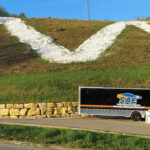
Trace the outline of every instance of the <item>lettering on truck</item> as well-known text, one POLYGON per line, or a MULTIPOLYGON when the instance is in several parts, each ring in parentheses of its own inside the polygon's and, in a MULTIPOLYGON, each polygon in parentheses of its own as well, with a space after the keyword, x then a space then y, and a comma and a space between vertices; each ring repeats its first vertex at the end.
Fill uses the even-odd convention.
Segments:
POLYGON ((129 93, 124 93, 120 94, 117 94, 117 98, 119 98, 119 104, 134 104, 132 105, 136 104, 135 105, 137 104, 137 100, 141 100, 142 98, 142 96, 136 95, 129 93))

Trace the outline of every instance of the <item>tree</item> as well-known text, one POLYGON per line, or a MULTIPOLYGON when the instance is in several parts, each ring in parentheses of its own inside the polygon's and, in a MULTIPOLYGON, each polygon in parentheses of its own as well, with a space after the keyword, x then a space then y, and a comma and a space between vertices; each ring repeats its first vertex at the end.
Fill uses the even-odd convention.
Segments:
POLYGON ((1 6, 0 7, 0 17, 9 17, 9 13, 1 6))
POLYGON ((15 14, 9 14, 1 5, 0 8, 0 17, 15 17, 26 18, 25 14, 22 12, 19 14, 19 16, 15 14))
POLYGON ((25 14, 22 12, 19 14, 20 19, 21 18, 26 18, 25 14))

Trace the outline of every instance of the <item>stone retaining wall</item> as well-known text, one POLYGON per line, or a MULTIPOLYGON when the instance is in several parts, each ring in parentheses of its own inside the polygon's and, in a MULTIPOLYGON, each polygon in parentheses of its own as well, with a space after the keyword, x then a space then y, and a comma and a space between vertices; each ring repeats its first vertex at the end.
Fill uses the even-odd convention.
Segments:
POLYGON ((61 117, 75 117, 79 116, 78 113, 78 102, 63 102, 59 103, 36 103, 18 104, 0 104, 0 117, 3 118, 3 117, 6 118, 44 118, 61 117))

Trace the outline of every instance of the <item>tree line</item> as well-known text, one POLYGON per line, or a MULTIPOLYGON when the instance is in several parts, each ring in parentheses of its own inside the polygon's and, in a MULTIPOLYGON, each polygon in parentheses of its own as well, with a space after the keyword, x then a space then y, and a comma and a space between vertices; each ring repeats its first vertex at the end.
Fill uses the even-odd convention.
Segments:
POLYGON ((0 17, 15 17, 26 18, 25 14, 22 12, 18 15, 14 14, 11 14, 6 11, 1 5, 0 8, 0 17))

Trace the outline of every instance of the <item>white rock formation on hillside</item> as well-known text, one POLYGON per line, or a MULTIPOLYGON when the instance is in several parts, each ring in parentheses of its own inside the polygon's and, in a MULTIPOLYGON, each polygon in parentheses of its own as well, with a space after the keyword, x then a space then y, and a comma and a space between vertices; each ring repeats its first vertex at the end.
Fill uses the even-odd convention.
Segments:
POLYGON ((92 36, 82 44, 73 52, 69 51, 69 50, 62 46, 57 45, 53 43, 53 39, 50 37, 42 34, 38 32, 33 28, 29 26, 26 25, 22 20, 18 18, 8 17, 0 17, 0 24, 4 24, 11 34, 18 37, 20 41, 20 42, 29 44, 30 46, 40 54, 43 59, 49 60, 49 62, 67 63, 76 62, 84 62, 94 60, 98 58, 101 54, 103 52, 114 43, 118 35, 125 29, 126 25, 133 25, 137 27, 142 29, 147 32, 150 33, 150 26, 147 22, 141 21, 135 21, 117 22, 113 24, 107 26, 102 29, 92 36))

